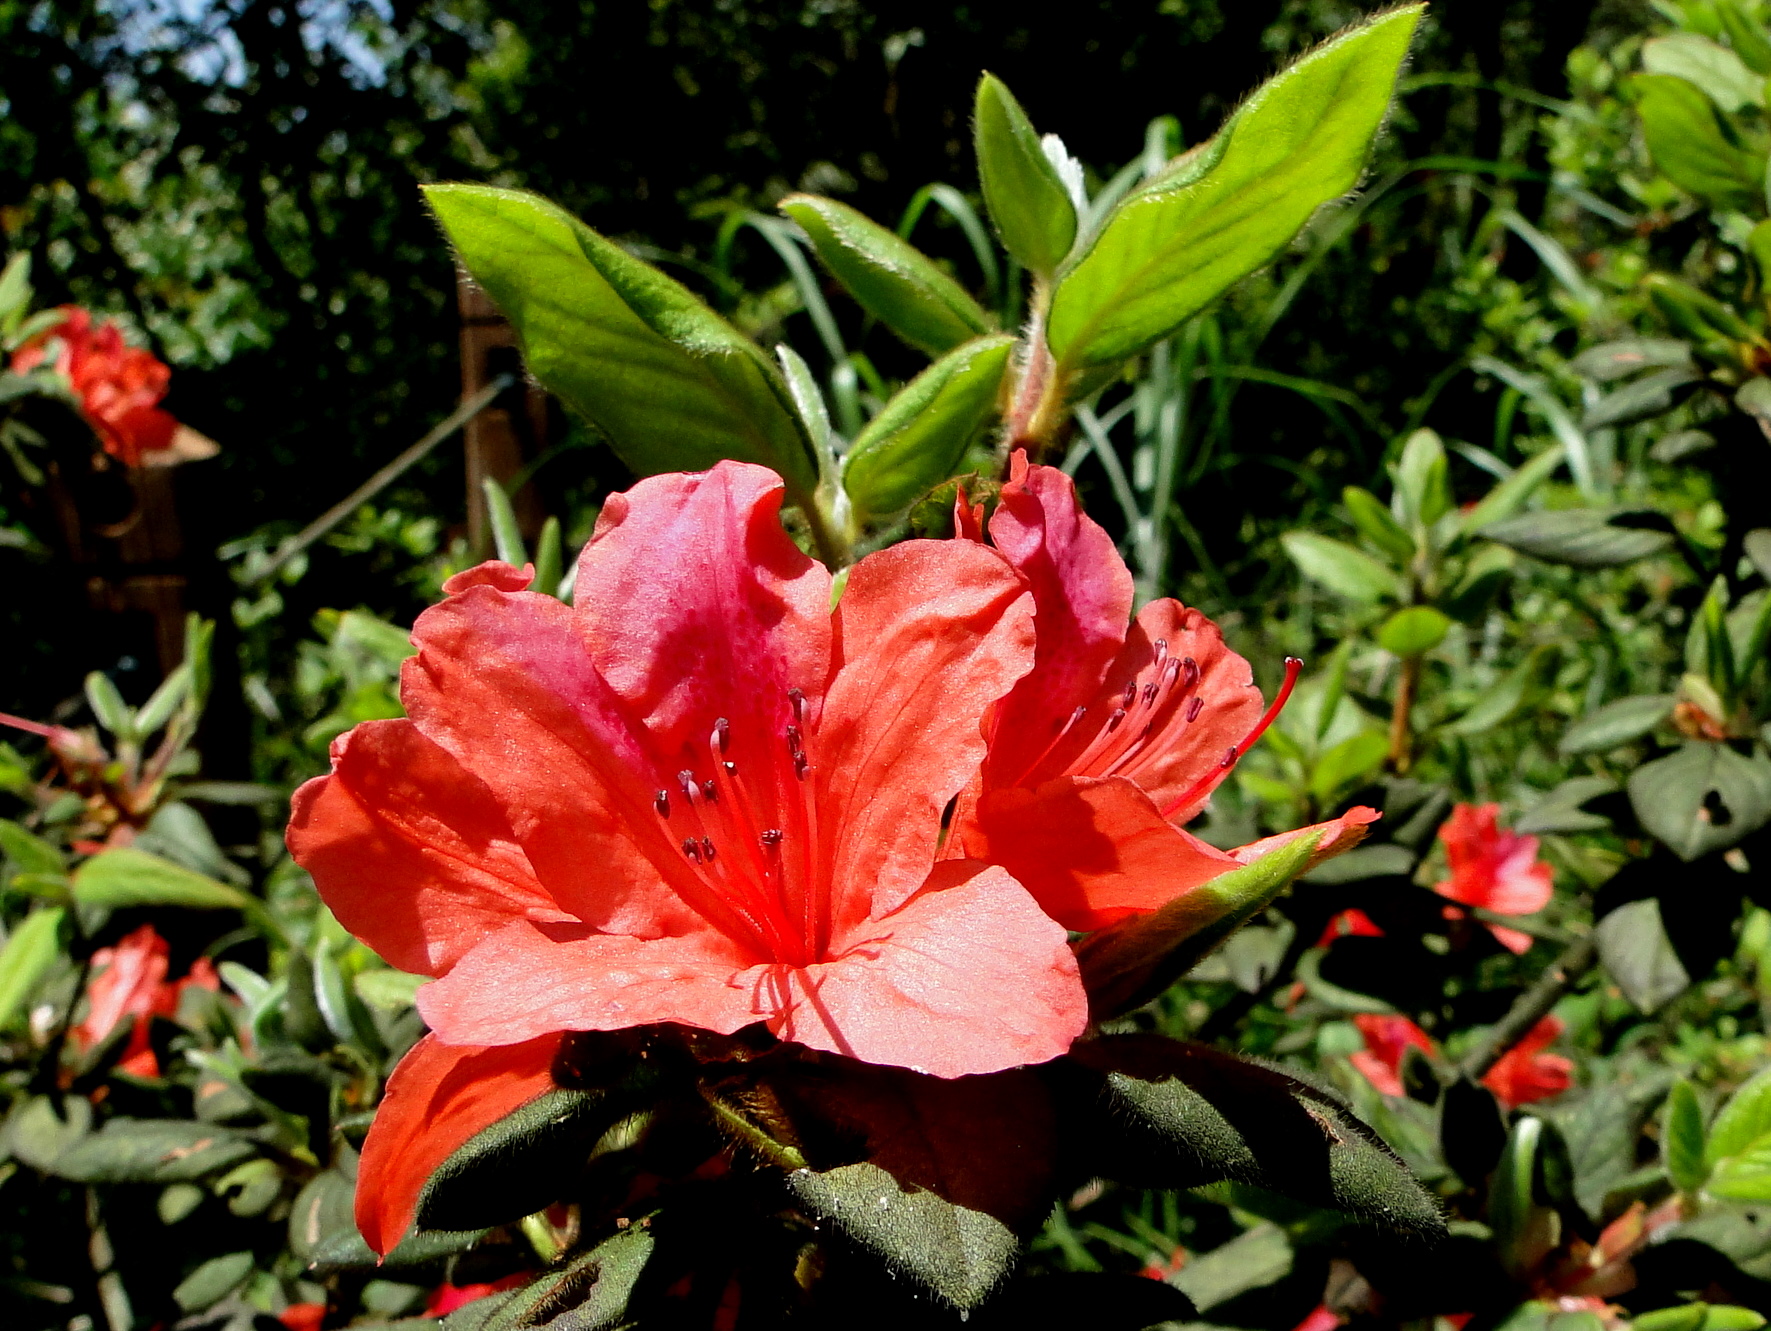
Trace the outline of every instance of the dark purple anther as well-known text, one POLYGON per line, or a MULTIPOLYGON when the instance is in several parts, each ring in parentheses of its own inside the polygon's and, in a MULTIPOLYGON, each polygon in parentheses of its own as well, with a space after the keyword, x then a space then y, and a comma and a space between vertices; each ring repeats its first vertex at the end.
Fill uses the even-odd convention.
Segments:
POLYGON ((802 734, 800 729, 797 725, 789 724, 785 732, 790 753, 797 755, 803 751, 802 734))
POLYGON ((717 802, 717 789, 714 781, 710 779, 702 783, 701 789, 703 797, 707 802, 712 803, 717 802))
POLYGON ((802 781, 806 778, 809 768, 809 763, 804 752, 794 754, 794 765, 796 778, 802 781))
POLYGON ((1201 696, 1194 696, 1189 701, 1186 712, 1186 720, 1189 724, 1195 721, 1203 709, 1204 701, 1201 696))
POLYGON ((699 864, 701 860, 701 851, 699 843, 693 838, 686 838, 682 844, 682 851, 690 861, 699 864))
POLYGON ((759 838, 764 846, 772 849, 780 845, 784 835, 780 828, 769 828, 762 831, 759 838))
POLYGON ((701 839, 700 846, 703 855, 708 863, 713 862, 716 853, 714 844, 711 839, 705 837, 701 839))
POLYGON ((803 725, 804 719, 804 694, 798 687, 789 689, 787 694, 792 710, 795 723, 803 725))
POLYGON ((721 717, 716 720, 714 728, 714 741, 719 753, 724 754, 729 746, 730 724, 727 718, 721 717))
POLYGON ((668 790, 660 789, 655 792, 653 804, 656 811, 660 817, 668 819, 670 813, 670 807, 668 790))
POLYGON ((1107 723, 1106 729, 1109 732, 1115 731, 1122 722, 1126 716, 1126 712, 1123 708, 1119 708, 1112 713, 1107 723))

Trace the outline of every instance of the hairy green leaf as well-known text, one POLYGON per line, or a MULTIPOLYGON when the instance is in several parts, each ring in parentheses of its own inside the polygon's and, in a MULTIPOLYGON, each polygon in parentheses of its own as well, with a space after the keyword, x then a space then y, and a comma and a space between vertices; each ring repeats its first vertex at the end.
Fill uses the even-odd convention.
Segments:
POLYGON ((626 463, 640 474, 707 468, 723 458, 758 463, 778 471, 798 494, 809 494, 818 481, 815 458, 792 409, 785 386, 768 356, 678 283, 634 257, 557 206, 531 193, 485 186, 443 184, 426 186, 425 194, 465 267, 508 317, 520 337, 528 367, 543 384, 600 428, 626 463))
POLYGON ((798 194, 783 199, 778 208, 802 228, 822 263, 863 307, 909 344, 931 355, 939 355, 970 339, 993 330, 994 322, 985 310, 934 262, 899 236, 845 204, 821 196, 798 194))
POLYGON ((931 365, 895 395, 859 435, 844 460, 843 485, 858 521, 896 515, 956 473, 968 446, 997 414, 1001 383, 1009 362, 1014 339, 1000 335, 968 342, 931 365))
POLYGON ((1036 131, 1009 89, 993 75, 985 72, 976 89, 974 108, 974 141, 981 187, 989 214, 1006 249, 1032 273, 1048 278, 1069 254, 1079 228, 1076 207, 1056 165, 1045 152, 1036 131))
POLYGON ((1167 334, 1237 281, 1276 257, 1320 206, 1350 191, 1358 182, 1424 6, 1406 5, 1382 15, 1313 50, 1252 94, 1201 156, 1153 179, 1114 211, 1089 249, 1058 282, 1049 320, 1048 342, 1066 374, 1117 363, 1167 334))

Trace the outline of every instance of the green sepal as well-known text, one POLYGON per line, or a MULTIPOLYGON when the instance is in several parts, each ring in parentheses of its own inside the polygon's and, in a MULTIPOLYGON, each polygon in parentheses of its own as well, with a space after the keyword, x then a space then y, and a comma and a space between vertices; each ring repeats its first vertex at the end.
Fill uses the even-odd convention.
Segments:
POLYGON ((778 208, 803 229, 822 263, 868 312, 874 315, 906 342, 934 357, 995 328, 992 318, 962 287, 907 241, 849 206, 821 196, 798 194, 783 199, 778 208))
POLYGON ((1387 113, 1398 72, 1424 7, 1416 3, 1390 11, 1320 46, 1258 89, 1219 133, 1220 143, 1194 159, 1184 158, 1119 205, 1088 249, 1057 284, 1048 327, 1048 341, 1066 379, 1087 367, 1116 364, 1171 332, 1235 282, 1273 260, 1321 206, 1353 189, 1364 170, 1369 148, 1387 113))
POLYGON ((1015 339, 999 335, 968 342, 936 361, 896 394, 855 440, 843 463, 843 485, 857 522, 898 514, 959 471, 969 445, 998 413, 1001 386, 1015 339))
POLYGON ((1049 159, 1031 122, 1007 86, 987 71, 978 82, 974 104, 974 142, 982 191, 992 222, 1007 251, 1036 276, 1049 277, 1067 257, 1075 241, 1078 227, 1076 207, 1054 163, 1049 159))
MULTIPOLYGON (((1318 848, 1327 832, 1308 828, 1284 844, 1181 895, 1155 911, 1125 919, 1090 935, 1075 946, 1085 988, 1089 992, 1091 1013, 1098 1021, 1129 1010, 1154 998, 1278 896, 1295 879, 1319 862, 1318 848)), ((1338 835, 1333 854, 1350 849, 1362 838, 1362 831, 1348 830, 1338 835)))
POLYGON ((816 462, 777 369, 765 353, 681 285, 546 200, 523 191, 461 184, 426 185, 425 194, 464 266, 510 320, 522 343, 527 367, 542 383, 604 433, 624 462, 641 475, 706 469, 724 458, 761 464, 780 473, 797 496, 809 495, 817 483, 816 462))
POLYGON ((1437 1204, 1375 1133, 1358 1121, 1337 1098, 1274 1067, 1201 1046, 1152 1035, 1119 1035, 1078 1042, 1065 1063, 1087 1072, 1093 1093, 1071 1098, 1082 1114, 1065 1136, 1083 1143, 1087 1170, 1138 1187, 1188 1188, 1226 1180, 1262 1188, 1310 1205, 1341 1211, 1362 1221, 1414 1234, 1443 1234, 1444 1222, 1437 1204))

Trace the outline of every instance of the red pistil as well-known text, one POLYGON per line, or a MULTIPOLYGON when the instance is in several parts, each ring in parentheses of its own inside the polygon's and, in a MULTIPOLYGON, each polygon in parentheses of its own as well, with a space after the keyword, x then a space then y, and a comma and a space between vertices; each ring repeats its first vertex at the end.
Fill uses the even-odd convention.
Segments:
POLYGON ((1223 776, 1265 733, 1286 705, 1300 675, 1303 663, 1299 658, 1287 657, 1285 661, 1285 679, 1273 701, 1256 725, 1243 740, 1229 748, 1217 766, 1202 777, 1180 796, 1170 802, 1163 810, 1163 817, 1168 818, 1206 794, 1223 776))

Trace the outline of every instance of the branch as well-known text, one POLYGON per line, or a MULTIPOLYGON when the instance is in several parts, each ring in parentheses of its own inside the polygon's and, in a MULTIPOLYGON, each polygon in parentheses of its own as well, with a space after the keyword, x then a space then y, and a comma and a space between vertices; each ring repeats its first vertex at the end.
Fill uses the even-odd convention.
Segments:
POLYGON ((1480 1080, 1506 1052, 1516 1044, 1546 1015, 1572 983, 1594 964, 1597 958, 1597 944, 1590 934, 1571 943, 1528 990, 1517 999, 1509 1011, 1462 1063, 1461 1071, 1473 1081, 1480 1080))

